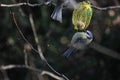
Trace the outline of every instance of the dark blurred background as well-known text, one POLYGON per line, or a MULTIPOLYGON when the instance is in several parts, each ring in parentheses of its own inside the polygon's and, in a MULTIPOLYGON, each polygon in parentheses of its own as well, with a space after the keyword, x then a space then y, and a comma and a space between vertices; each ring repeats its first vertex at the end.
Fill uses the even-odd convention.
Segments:
MULTIPOLYGON (((21 65, 25 64, 25 55, 29 56, 28 57, 28 63, 29 65, 40 69, 47 70, 52 72, 49 68, 42 63, 40 58, 38 54, 33 51, 23 39, 20 35, 14 23, 12 16, 10 12, 11 11, 15 13, 16 20, 18 24, 24 35, 31 44, 37 49, 34 39, 33 33, 31 27, 29 20, 29 14, 33 14, 33 19, 35 23, 35 27, 37 31, 41 47, 44 54, 49 63, 59 72, 64 74, 71 80, 120 80, 120 60, 111 57, 103 54, 95 50, 88 47, 86 50, 82 51, 74 51, 72 55, 67 59, 66 60, 63 56, 64 51, 68 48, 68 45, 74 32, 73 27, 71 20, 72 12, 74 10, 68 9, 63 9, 63 23, 60 23, 56 21, 51 19, 51 15, 55 7, 54 5, 51 5, 47 6, 32 7, 26 6, 16 7, 10 8, 0 7, 0 39, 0 65, 18 64, 21 65), (26 49, 27 53, 25 51, 26 49)), ((88 29, 94 34, 94 42, 95 42, 103 46, 115 51, 119 53, 120 51, 120 9, 112 9, 103 11, 99 10, 93 8, 93 16, 90 24, 88 29)), ((11 70, 6 70, 6 74, 8 75, 9 80, 55 80, 52 78, 47 76, 43 76, 46 78, 44 79, 40 79, 36 73, 32 71, 30 71, 26 69, 9 69, 11 70)), ((90 0, 92 4, 100 7, 115 6, 120 5, 120 1, 118 0, 90 0)), ((27 2, 28 0, 1 0, 0 3, 9 4, 17 3, 22 2, 27 2)), ((34 4, 35 3, 41 3, 45 1, 46 0, 29 0, 29 2, 34 4)), ((0 80, 4 80, 4 76, 1 70, 0 72, 0 80)), ((83 0, 77 0, 79 2, 83 0)))

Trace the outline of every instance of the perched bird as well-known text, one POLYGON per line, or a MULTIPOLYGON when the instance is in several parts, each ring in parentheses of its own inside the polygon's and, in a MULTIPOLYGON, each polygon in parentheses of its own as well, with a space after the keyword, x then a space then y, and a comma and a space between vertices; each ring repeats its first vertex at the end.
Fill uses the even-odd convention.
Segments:
POLYGON ((74 0, 56 0, 58 1, 54 10, 52 14, 51 13, 51 18, 60 22, 61 24, 62 22, 62 13, 63 7, 70 8, 68 9, 73 9, 72 20, 73 26, 74 24, 74 29, 77 30, 83 30, 87 28, 90 22, 92 15, 92 10, 89 0, 86 0, 82 2, 78 3, 74 0))
POLYGON ((73 36, 69 47, 65 52, 63 55, 68 58, 70 54, 71 54, 74 49, 75 49, 79 50, 77 49, 82 50, 89 44, 89 42, 90 44, 93 39, 93 34, 88 30, 87 30, 83 32, 76 32, 73 36))
POLYGON ((74 29, 77 30, 85 30, 89 25, 92 15, 92 9, 89 1, 87 0, 86 1, 80 2, 78 6, 73 10, 72 18, 72 22, 74 26, 74 29))

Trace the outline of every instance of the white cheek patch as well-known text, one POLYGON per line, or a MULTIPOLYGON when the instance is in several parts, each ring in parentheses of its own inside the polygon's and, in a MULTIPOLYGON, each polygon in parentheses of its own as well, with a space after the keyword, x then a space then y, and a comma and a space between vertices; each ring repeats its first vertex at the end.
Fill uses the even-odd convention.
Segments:
POLYGON ((86 34, 87 38, 89 39, 93 39, 93 34, 89 31, 87 29, 86 34))

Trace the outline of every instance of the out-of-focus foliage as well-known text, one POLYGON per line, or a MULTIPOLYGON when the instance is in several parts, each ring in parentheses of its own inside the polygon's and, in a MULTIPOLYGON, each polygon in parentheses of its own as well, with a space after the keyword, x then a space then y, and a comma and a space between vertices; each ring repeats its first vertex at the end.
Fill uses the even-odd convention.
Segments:
MULTIPOLYGON (((0 7, 0 39, 0 65, 17 64, 24 64, 24 55, 25 55, 24 51, 26 48, 26 43, 21 37, 19 33, 16 28, 9 10, 12 10, 15 14, 18 24, 20 27, 22 31, 30 43, 36 48, 36 45, 34 40, 33 33, 30 26, 29 17, 30 12, 33 16, 35 24, 35 27, 37 31, 41 47, 44 54, 48 61, 55 69, 69 77, 72 80, 120 80, 119 73, 120 75, 120 60, 114 59, 111 57, 101 54, 98 52, 90 48, 88 48, 84 51, 74 51, 73 55, 70 56, 70 58, 66 59, 63 56, 64 51, 66 50, 71 39, 71 38, 75 31, 74 31, 71 19, 72 14, 72 10, 64 9, 63 10, 63 23, 60 23, 51 19, 50 16, 55 7, 56 6, 50 5, 52 6, 48 6, 34 7, 34 8, 26 6, 21 6, 21 8, 17 7, 11 8, 2 8, 0 7)), ((91 30, 94 35, 94 41, 106 47, 116 51, 120 53, 120 9, 101 11, 94 9, 93 10, 93 16, 91 20, 91 22, 88 29, 91 30)), ((8 77, 12 80, 38 80, 38 76, 35 72, 29 71, 25 69, 13 69, 11 70, 7 70, 8 77)), ((34 66, 41 69, 49 70, 41 61, 37 53, 36 53, 30 49, 29 51, 28 49, 28 61, 29 65, 34 66)), ((90 0, 93 4, 97 6, 104 7, 115 5, 120 5, 120 1, 118 0, 90 0)), ((25 2, 29 1, 31 3, 40 3, 44 1, 42 0, 16 0, 18 1, 12 0, 1 0, 0 3, 4 3, 8 4, 17 2, 25 2)), ((0 73, 0 79, 3 80, 3 75, 4 74, 0 73)), ((52 78, 46 77, 46 80, 53 80, 52 78)))

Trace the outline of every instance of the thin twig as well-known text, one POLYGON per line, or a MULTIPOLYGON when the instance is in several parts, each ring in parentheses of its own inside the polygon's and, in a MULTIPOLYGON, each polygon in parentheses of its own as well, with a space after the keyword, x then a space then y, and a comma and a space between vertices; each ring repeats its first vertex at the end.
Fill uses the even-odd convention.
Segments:
POLYGON ((21 30, 20 29, 16 21, 14 13, 11 12, 12 16, 13 19, 18 31, 19 31, 20 34, 24 41, 28 43, 32 50, 34 50, 37 54, 38 52, 32 45, 25 37, 21 30))
MULTIPOLYGON (((14 13, 12 13, 12 16, 15 24, 21 36, 25 41, 26 42, 30 45, 31 49, 35 51, 37 53, 38 53, 43 56, 43 60, 48 66, 48 67, 58 75, 62 77, 67 80, 69 80, 65 75, 61 74, 54 69, 47 61, 44 57, 41 51, 41 53, 40 53, 33 47, 31 43, 27 40, 22 32, 19 27, 16 21, 14 13)), ((42 60, 41 56, 40 57, 42 60)))
POLYGON ((58 80, 64 80, 64 79, 55 75, 50 72, 46 71, 42 71, 41 75, 48 75, 53 77, 58 80))
POLYGON ((0 4, 0 7, 10 7, 8 8, 13 7, 26 6, 34 7, 46 5, 52 4, 52 0, 49 0, 43 3, 39 3, 33 4, 26 2, 19 3, 13 4, 0 4))
POLYGON ((28 54, 26 50, 24 50, 24 60, 26 67, 28 64, 28 54))
POLYGON ((17 68, 24 68, 29 69, 34 71, 42 73, 41 72, 43 71, 40 69, 34 68, 29 66, 23 65, 14 65, 10 64, 12 65, 1 66, 0 69, 1 70, 7 70, 17 68))
POLYGON ((0 70, 3 71, 16 68, 24 68, 37 72, 41 73, 41 75, 48 75, 52 77, 57 80, 63 80, 63 78, 56 75, 48 71, 43 70, 35 68, 29 66, 23 65, 15 65, 9 64, 11 65, 2 66, 1 65, 0 70))
POLYGON ((119 59, 120 61, 120 53, 118 53, 114 51, 100 45, 94 42, 92 42, 89 46, 95 50, 99 52, 112 57, 116 59, 119 59))
POLYGON ((10 4, 1 4, 0 7, 10 7, 8 8, 12 7, 16 7, 25 6, 35 7, 45 5, 45 3, 33 4, 24 2, 22 3, 10 4))
POLYGON ((98 10, 102 10, 115 9, 120 9, 120 6, 113 6, 105 7, 101 8, 103 7, 99 7, 92 5, 91 6, 91 7, 97 9, 98 10))
POLYGON ((35 41, 37 45, 38 52, 40 56, 40 58, 43 60, 41 61, 45 61, 45 58, 42 52, 39 41, 35 27, 32 16, 32 13, 31 15, 30 13, 29 18, 31 25, 33 33, 35 40, 35 41))
MULTIPOLYGON (((0 6, 3 7, 17 7, 27 5, 28 6, 35 7, 33 6, 38 6, 38 4, 32 4, 24 2, 25 3, 21 3, 11 4, 1 4, 0 6)), ((40 6, 42 5, 40 4, 39 4, 40 6)))
MULTIPOLYGON (((53 4, 55 6, 57 5, 54 3, 52 3, 52 0, 50 0, 44 3, 38 3, 34 4, 36 3, 33 4, 24 2, 23 3, 9 4, 0 4, 0 7, 7 7, 5 8, 9 7, 7 8, 12 7, 26 6, 34 7, 46 5, 53 4)), ((98 7, 94 5, 91 5, 92 8, 94 8, 98 10, 102 10, 115 9, 120 9, 120 6, 114 6, 102 7, 98 7)))
POLYGON ((61 74, 54 69, 48 62, 45 58, 41 50, 40 43, 39 45, 39 40, 37 34, 37 32, 35 28, 34 22, 32 17, 32 13, 31 15, 30 13, 29 18, 33 32, 34 37, 35 39, 35 41, 37 45, 38 50, 40 57, 44 62, 45 60, 45 62, 50 69, 58 75, 63 77, 64 79, 69 80, 65 75, 61 74))

